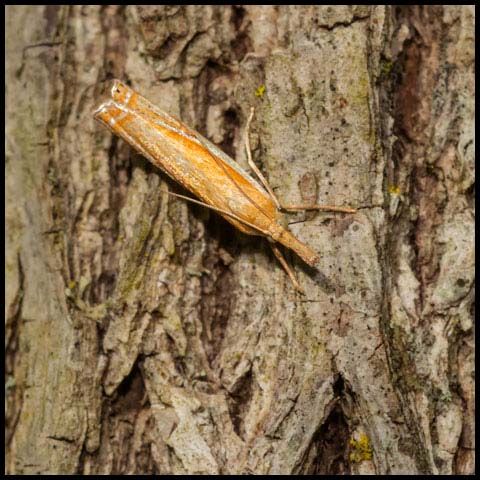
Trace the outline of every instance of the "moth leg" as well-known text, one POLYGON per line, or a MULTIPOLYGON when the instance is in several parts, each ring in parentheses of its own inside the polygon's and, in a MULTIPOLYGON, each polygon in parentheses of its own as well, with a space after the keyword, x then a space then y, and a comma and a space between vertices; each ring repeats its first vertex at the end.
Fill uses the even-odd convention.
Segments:
POLYGON ((320 205, 312 204, 314 205, 304 204, 298 204, 296 205, 280 205, 280 210, 291 211, 302 211, 315 210, 330 211, 348 213, 356 213, 356 209, 348 207, 341 207, 324 205, 320 205))
POLYGON ((254 107, 251 107, 250 114, 247 121, 245 135, 245 145, 248 163, 266 189, 279 210, 290 211, 318 210, 342 212, 345 213, 355 213, 357 209, 346 207, 342 207, 323 205, 312 205, 306 204, 288 205, 284 205, 280 203, 266 179, 253 161, 251 151, 249 137, 250 126, 254 113, 254 107))
POLYGON ((200 205, 204 207, 233 218, 244 225, 249 227, 258 232, 266 236, 270 235, 269 231, 264 230, 257 226, 243 219, 231 212, 225 210, 206 203, 189 197, 166 190, 162 191, 167 194, 190 202, 200 205))
POLYGON ((254 114, 254 107, 251 107, 250 114, 246 124, 245 137, 245 145, 247 156, 247 160, 249 165, 255 173, 268 192, 270 196, 276 205, 277 209, 281 209, 281 205, 274 193, 268 182, 263 175, 254 162, 252 158, 249 137, 250 124, 254 114))
POLYGON ((288 275, 296 290, 303 294, 305 294, 304 290, 301 287, 295 277, 291 269, 280 250, 274 243, 270 243, 270 245, 275 255, 288 275))

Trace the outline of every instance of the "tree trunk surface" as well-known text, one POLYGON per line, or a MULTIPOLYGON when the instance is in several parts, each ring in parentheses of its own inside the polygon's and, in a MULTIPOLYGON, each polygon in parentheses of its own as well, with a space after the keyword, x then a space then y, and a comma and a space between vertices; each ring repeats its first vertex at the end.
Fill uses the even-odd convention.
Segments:
POLYGON ((474 473, 474 368, 473 364, 474 240, 474 6, 10 6, 6 8, 6 369, 7 473, 148 474, 429 474, 474 473), (291 252, 286 256, 306 294, 297 293, 263 238, 243 235, 215 213, 160 192, 166 188, 179 192, 178 186, 125 143, 95 123, 91 113, 98 104, 102 81, 119 77, 158 106, 195 128, 247 169, 244 136, 250 106, 256 107, 250 133, 253 157, 282 202, 353 206, 358 213, 307 212, 288 216, 292 233, 321 256, 318 270, 308 268, 291 252))

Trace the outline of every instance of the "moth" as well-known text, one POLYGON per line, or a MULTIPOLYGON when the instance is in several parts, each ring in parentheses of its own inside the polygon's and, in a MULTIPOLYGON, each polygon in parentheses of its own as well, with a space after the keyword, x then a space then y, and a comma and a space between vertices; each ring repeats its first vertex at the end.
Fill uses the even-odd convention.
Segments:
POLYGON ((292 250, 310 266, 315 266, 319 257, 312 249, 300 241, 284 225, 282 211, 315 210, 330 210, 350 213, 354 213, 356 209, 318 205, 282 205, 252 159, 249 142, 248 132, 254 111, 252 107, 247 123, 245 142, 249 165, 258 176, 260 183, 253 178, 232 159, 211 142, 179 120, 167 114, 119 80, 112 80, 108 88, 109 96, 94 112, 95 119, 126 141, 138 152, 193 194, 197 199, 170 192, 174 196, 203 205, 215 211, 245 234, 267 237, 274 253, 286 271, 296 289, 304 293, 277 245, 279 243, 292 250))

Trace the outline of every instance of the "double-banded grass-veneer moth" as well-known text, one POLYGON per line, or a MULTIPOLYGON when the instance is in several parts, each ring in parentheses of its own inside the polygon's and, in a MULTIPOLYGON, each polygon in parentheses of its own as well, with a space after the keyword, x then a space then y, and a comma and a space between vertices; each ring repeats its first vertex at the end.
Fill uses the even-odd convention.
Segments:
POLYGON ((252 161, 248 138, 248 127, 253 115, 253 107, 247 123, 246 145, 249 163, 259 178, 265 189, 232 159, 204 137, 181 122, 158 108, 132 89, 118 80, 113 80, 109 88, 109 98, 100 105, 94 113, 94 117, 113 132, 129 143, 137 151, 197 197, 199 200, 168 192, 171 194, 195 203, 199 203, 217 212, 242 232, 251 235, 263 236, 268 239, 275 255, 285 269, 296 289, 302 292, 301 288, 276 243, 279 243, 291 249, 309 265, 314 266, 318 260, 318 255, 309 247, 300 241, 282 225, 282 210, 329 210, 352 213, 355 209, 315 205, 281 205, 263 176, 252 161))

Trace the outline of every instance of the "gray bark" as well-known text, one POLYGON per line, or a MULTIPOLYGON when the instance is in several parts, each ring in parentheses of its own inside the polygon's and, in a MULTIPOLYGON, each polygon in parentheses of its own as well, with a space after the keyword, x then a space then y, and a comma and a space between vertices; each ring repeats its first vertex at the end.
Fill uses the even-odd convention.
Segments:
POLYGON ((6 8, 6 285, 6 369, 7 473, 51 473, 322 474, 333 473, 419 474, 474 473, 473 303, 474 299, 474 8, 465 6, 331 6, 104 6, 10 6, 6 8), (290 216, 292 232, 321 255, 319 271, 307 268, 294 254, 286 255, 307 295, 298 295, 263 240, 242 235, 216 214, 159 193, 163 183, 175 190, 174 184, 127 145, 96 125, 91 117, 104 79, 119 77, 163 109, 201 132, 245 167, 244 128, 250 106, 256 107, 251 136, 254 157, 282 202, 347 205, 359 208, 356 214, 309 213, 290 216))

